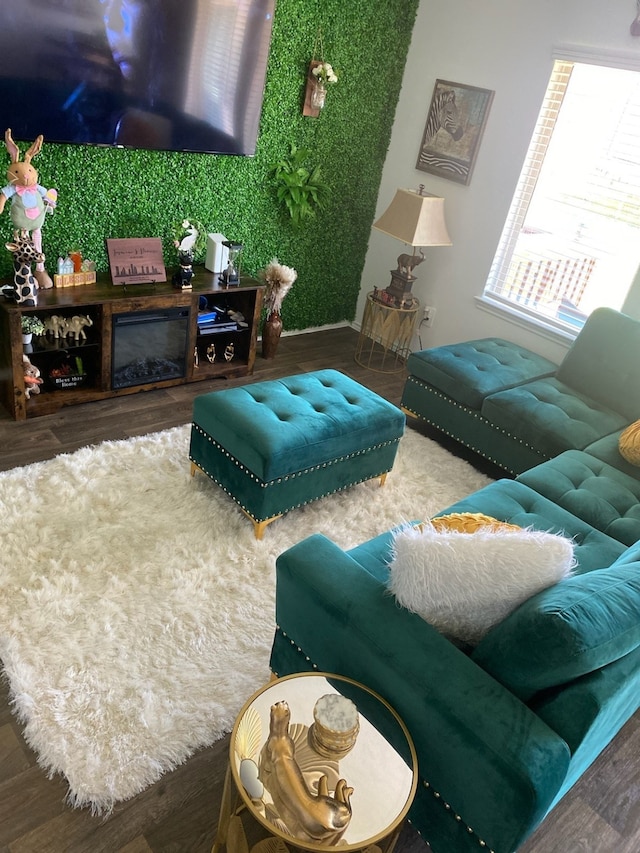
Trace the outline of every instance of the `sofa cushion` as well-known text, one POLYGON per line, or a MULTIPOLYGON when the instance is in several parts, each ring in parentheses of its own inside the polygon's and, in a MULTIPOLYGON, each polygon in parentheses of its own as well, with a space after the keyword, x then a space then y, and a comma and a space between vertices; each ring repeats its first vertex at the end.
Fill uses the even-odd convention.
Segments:
POLYGON ((619 451, 623 458, 632 465, 640 466, 640 420, 637 420, 626 428, 621 434, 619 440, 619 451))
POLYGON ((619 439, 620 433, 619 431, 593 442, 585 448, 586 452, 600 459, 615 468, 622 471, 631 477, 636 479, 640 479, 640 467, 633 465, 625 460, 620 453, 619 448, 619 439))
POLYGON ((525 701, 539 691, 570 681, 619 659, 640 645, 640 561, 568 578, 532 597, 489 632, 472 652, 472 659, 510 690, 525 701))
POLYGON ((564 358, 557 372, 558 380, 583 395, 599 402, 604 408, 620 412, 628 423, 640 417, 640 359, 629 356, 640 351, 640 322, 624 314, 609 308, 599 308, 592 312, 564 358))
POLYGON ((537 449, 550 459, 568 449, 582 449, 599 438, 625 427, 628 421, 625 416, 605 407, 586 396, 578 393, 554 377, 524 384, 512 389, 494 394, 485 399, 481 409, 481 414, 495 425, 537 449))
POLYGON ((419 526, 407 526, 396 533, 393 545, 393 558, 390 565, 388 587, 402 606, 419 615, 446 636, 455 641, 472 645, 478 643, 487 631, 533 594, 568 575, 574 566, 572 542, 562 536, 493 524, 481 527, 472 533, 436 528, 427 522, 419 526))
POLYGON ((586 452, 571 450, 563 453, 553 459, 520 474, 517 479, 599 530, 627 545, 631 545, 640 539, 640 480, 630 476, 586 452))
POLYGON ((547 359, 513 343, 499 338, 486 338, 424 350, 410 355, 407 364, 409 373, 438 389, 454 400, 477 410, 488 395, 538 377, 552 375, 558 366, 547 359))

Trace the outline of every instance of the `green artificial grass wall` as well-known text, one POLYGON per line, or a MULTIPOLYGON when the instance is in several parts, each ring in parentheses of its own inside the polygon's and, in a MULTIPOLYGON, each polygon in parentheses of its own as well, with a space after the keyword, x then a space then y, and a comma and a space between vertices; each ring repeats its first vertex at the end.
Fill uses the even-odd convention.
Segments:
MULTIPOLYGON (((255 157, 173 153, 48 144, 45 138, 42 152, 34 161, 41 185, 58 188, 58 207, 43 225, 43 245, 50 274, 55 271, 57 258, 75 247, 97 263, 98 270, 108 270, 105 237, 162 237, 167 268, 177 264, 172 242, 174 226, 185 217, 199 220, 210 230, 245 244, 243 271, 255 275, 274 257, 298 270, 298 280, 283 303, 284 329, 299 329, 353 320, 381 175, 411 35, 419 0, 277 0, 259 139, 255 157), (288 152, 291 144, 312 150, 308 166, 318 165, 331 191, 327 205, 312 219, 296 229, 277 199, 272 166, 288 152), (328 89, 326 105, 317 118, 302 116, 308 63, 313 57, 319 26, 322 30, 325 61, 331 62, 340 80, 328 89)), ((12 235, 8 204, 0 220, 0 235, 4 244, 12 235)), ((12 279, 11 254, 0 251, 0 278, 12 279)), ((19 142, 23 151, 32 140, 19 142)), ((10 128, 11 116, 3 116, 10 128)))

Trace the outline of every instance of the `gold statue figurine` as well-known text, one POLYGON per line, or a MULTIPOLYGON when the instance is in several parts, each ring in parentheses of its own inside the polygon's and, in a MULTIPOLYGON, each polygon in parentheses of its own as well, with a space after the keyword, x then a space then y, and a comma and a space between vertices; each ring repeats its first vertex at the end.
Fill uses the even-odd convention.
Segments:
POLYGON ((290 711, 287 702, 281 701, 271 706, 269 735, 263 750, 263 769, 265 782, 280 817, 294 837, 324 844, 334 844, 338 842, 348 827, 352 814, 350 800, 353 790, 343 778, 337 782, 334 796, 329 795, 326 775, 321 776, 318 783, 318 793, 314 794, 309 790, 295 757, 295 744, 289 733, 290 711))

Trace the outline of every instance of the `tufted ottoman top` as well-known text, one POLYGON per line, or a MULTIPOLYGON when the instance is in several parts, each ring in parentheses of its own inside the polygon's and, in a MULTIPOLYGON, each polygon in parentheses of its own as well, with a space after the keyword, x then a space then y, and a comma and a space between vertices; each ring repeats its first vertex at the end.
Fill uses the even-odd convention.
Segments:
POLYGON ((551 375, 557 370, 557 365, 545 358, 509 341, 499 338, 486 338, 433 348, 410 354, 407 364, 410 373, 439 390, 456 401, 471 408, 480 409, 485 398, 489 395, 533 379, 551 375))
POLYGON ((400 409, 338 371, 328 369, 205 394, 194 399, 193 421, 235 458, 262 480, 266 482, 400 438, 404 432, 405 416, 400 409))

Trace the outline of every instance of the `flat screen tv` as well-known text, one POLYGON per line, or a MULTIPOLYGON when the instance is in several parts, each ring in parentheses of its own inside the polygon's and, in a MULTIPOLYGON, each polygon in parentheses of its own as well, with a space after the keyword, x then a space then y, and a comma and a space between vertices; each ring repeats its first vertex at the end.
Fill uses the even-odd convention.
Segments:
POLYGON ((1 132, 10 126, 14 139, 30 140, 43 133, 46 142, 74 143, 165 150, 251 155, 255 153, 262 103, 275 0, 0 0, 0 102, 1 132))

